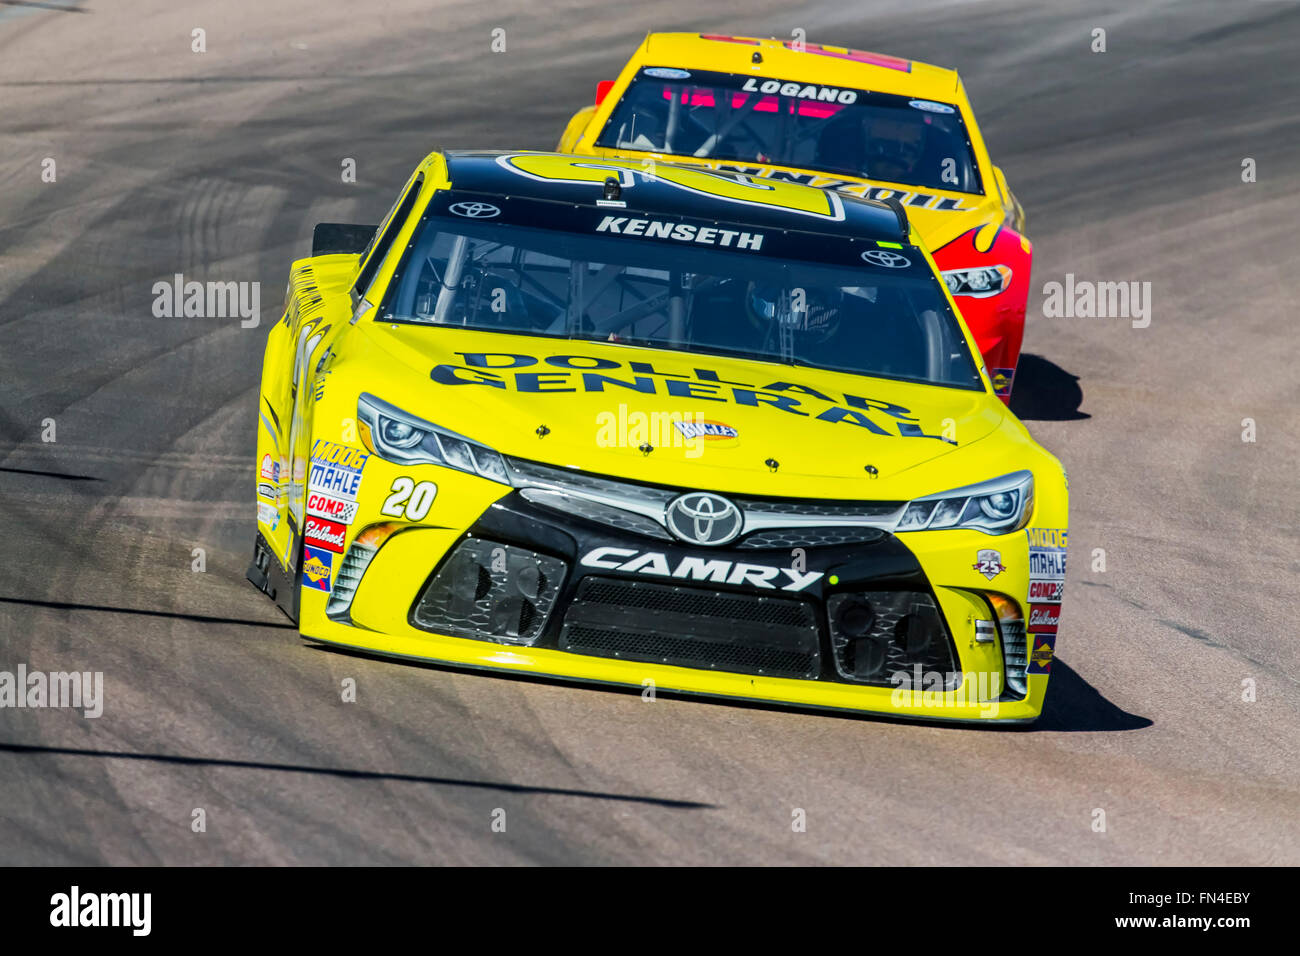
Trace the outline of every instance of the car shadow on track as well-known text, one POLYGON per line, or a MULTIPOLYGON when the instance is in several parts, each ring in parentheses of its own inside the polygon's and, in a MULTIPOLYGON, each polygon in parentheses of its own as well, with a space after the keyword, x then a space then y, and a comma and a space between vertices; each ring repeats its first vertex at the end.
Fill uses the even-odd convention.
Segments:
POLYGON ((1041 356, 1026 353, 1021 355, 1017 366, 1010 406, 1011 410, 1023 421, 1065 421, 1087 419, 1092 416, 1080 411, 1083 395, 1078 377, 1041 356))
POLYGON ((75 748, 0 742, 0 752, 20 755, 92 758, 114 761, 139 762, 167 765, 227 768, 295 774, 305 774, 353 780, 393 782, 500 791, 521 794, 563 796, 630 803, 648 804, 669 809, 715 809, 714 805, 694 801, 581 789, 475 780, 414 774, 257 761, 75 748))
POLYGON ((1153 721, 1148 718, 1126 712, 1111 702, 1069 666, 1058 658, 1051 665, 1051 678, 1043 710, 1039 719, 1030 729, 1037 731, 1076 732, 1099 732, 1136 730, 1152 726, 1153 721))

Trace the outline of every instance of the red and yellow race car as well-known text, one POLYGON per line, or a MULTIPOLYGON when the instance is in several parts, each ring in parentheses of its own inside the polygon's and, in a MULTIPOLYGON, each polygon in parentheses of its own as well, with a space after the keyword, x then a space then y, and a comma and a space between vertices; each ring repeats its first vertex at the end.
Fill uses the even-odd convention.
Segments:
POLYGON ((649 34, 616 79, 598 84, 595 104, 576 113, 558 142, 560 152, 698 164, 740 175, 760 185, 764 179, 795 181, 876 199, 897 198, 919 230, 977 342, 998 395, 1008 402, 1021 347, 1033 248, 1024 234, 1024 215, 1002 172, 990 159, 960 78, 954 70, 863 51, 794 41, 688 33, 649 34))

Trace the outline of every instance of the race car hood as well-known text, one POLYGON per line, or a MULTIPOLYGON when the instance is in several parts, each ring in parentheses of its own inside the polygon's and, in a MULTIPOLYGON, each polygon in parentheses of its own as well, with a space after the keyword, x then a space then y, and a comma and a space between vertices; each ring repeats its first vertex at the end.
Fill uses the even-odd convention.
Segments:
MULTIPOLYGON (((981 195, 825 174, 813 170, 771 165, 750 165, 727 161, 713 161, 684 156, 653 154, 656 159, 670 161, 676 165, 705 167, 723 172, 741 173, 758 179, 775 178, 838 191, 855 196, 874 199, 894 198, 904 205, 910 222, 915 225, 927 247, 933 253, 962 235, 981 226, 1001 223, 1006 214, 993 184, 986 184, 991 193, 981 195)), ((593 154, 624 158, 651 154, 632 151, 591 148, 593 154)))
MULTIPOLYGON (((886 498, 905 488, 915 495, 918 480, 938 491, 956 484, 969 450, 1009 417, 1002 403, 984 391, 931 386, 723 356, 451 328, 373 323, 364 338, 397 362, 374 356, 385 370, 383 381, 356 381, 357 391, 370 393, 418 417, 511 456, 628 479, 757 494, 886 498)), ((372 370, 377 364, 368 360, 352 367, 372 370)))

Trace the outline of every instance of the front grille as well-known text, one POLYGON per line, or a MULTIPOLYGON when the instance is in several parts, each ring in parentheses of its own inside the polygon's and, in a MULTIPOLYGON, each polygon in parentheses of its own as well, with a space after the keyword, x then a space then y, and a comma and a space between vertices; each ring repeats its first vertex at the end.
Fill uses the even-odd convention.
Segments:
POLYGON ((820 670, 820 651, 815 608, 800 601, 645 582, 589 577, 583 579, 565 616, 559 640, 559 649, 588 655, 767 676, 816 679, 820 670))
MULTIPOLYGON (((665 523, 665 511, 672 500, 689 489, 644 484, 580 472, 516 458, 506 458, 511 479, 524 499, 549 509, 636 534, 666 540, 671 538, 665 523)), ((897 523, 906 502, 900 501, 782 498, 724 495, 743 513, 745 531, 737 547, 746 549, 808 547, 872 542, 878 540, 897 523)))
POLYGON ((862 544, 876 542, 887 536, 888 532, 876 528, 843 526, 839 527, 821 527, 774 529, 758 531, 743 537, 735 546, 740 549, 774 549, 789 550, 795 548, 823 547, 850 544, 862 544))
POLYGON ((466 538, 456 548, 428 584, 413 609, 411 619, 415 627, 452 636, 531 646, 540 638, 560 592, 567 569, 565 561, 522 548, 482 539, 466 538))
POLYGON ((769 515, 811 517, 834 519, 849 519, 866 518, 887 519, 899 511, 905 502, 899 501, 845 501, 833 500, 753 498, 741 495, 732 497, 733 501, 747 513, 769 515))
POLYGON ((617 508, 584 498, 548 489, 525 488, 520 492, 521 496, 530 502, 541 505, 555 511, 609 526, 618 529, 664 540, 672 540, 664 527, 652 519, 637 513, 617 508))
POLYGON ((918 676, 925 682, 919 686, 949 690, 960 686, 961 675, 956 668, 952 645, 933 597, 921 591, 838 593, 828 600, 827 609, 834 663, 839 677, 845 681, 882 686, 900 686, 900 675, 907 675, 908 686, 917 686, 918 676), (939 675, 934 684, 930 675, 939 675))

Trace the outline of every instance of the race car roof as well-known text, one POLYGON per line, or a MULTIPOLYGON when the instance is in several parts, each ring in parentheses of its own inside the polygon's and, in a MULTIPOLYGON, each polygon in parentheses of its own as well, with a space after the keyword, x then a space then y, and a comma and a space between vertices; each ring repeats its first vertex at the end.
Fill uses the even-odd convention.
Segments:
POLYGON ((613 178, 621 183, 618 208, 630 213, 687 216, 698 219, 891 242, 910 241, 894 209, 887 204, 790 182, 739 185, 735 175, 662 162, 649 166, 641 161, 534 152, 448 150, 444 154, 450 187, 457 192, 548 201, 610 209, 604 198, 605 179, 613 178), (527 166, 545 163, 546 175, 530 172, 527 166))
POLYGON ((722 71, 765 77, 852 87, 880 92, 949 100, 961 87, 956 70, 872 52, 808 42, 715 34, 683 33, 650 33, 632 59, 643 65, 722 71), (761 59, 754 63, 756 52, 761 59))

